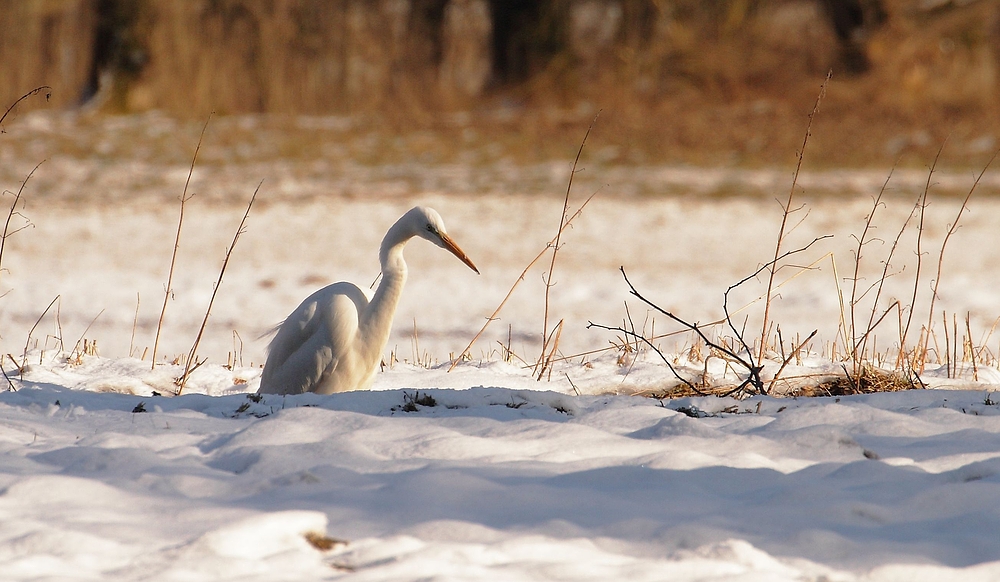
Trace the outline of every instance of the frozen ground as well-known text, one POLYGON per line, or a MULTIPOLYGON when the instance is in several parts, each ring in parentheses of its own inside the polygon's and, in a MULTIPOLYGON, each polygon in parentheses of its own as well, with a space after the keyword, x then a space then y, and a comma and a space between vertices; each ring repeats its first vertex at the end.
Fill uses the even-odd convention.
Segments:
MULTIPOLYGON (((551 166, 551 195, 461 193, 411 180, 384 197, 375 194, 399 169, 362 170, 354 196, 341 187, 353 174, 340 167, 331 180, 287 176, 267 163, 195 174, 196 197, 189 203, 155 371, 149 361, 177 220, 176 202, 187 168, 54 159, 29 183, 22 212, 33 226, 7 238, 0 277, 0 352, 15 390, 0 393, 0 580, 611 580, 1000 580, 1000 413, 994 324, 1000 313, 1000 198, 975 198, 946 251, 934 322, 943 310, 963 336, 967 313, 979 368, 963 365, 957 380, 933 364, 924 378, 935 389, 852 397, 652 400, 628 395, 661 388, 673 378, 652 354, 621 364, 615 349, 560 362, 548 381, 536 382, 517 362, 503 362, 501 343, 526 360, 538 356, 546 264, 531 271, 466 361, 449 374, 445 362, 468 344, 524 268, 556 232, 568 164, 551 166), (478 277, 449 255, 419 240, 406 249, 411 274, 374 392, 252 400, 266 341, 257 339, 317 287, 341 279, 367 283, 375 279, 378 243, 389 224, 415 203, 433 206, 483 273, 478 277), (260 179, 266 181, 222 283, 199 353, 209 362, 195 371, 183 396, 166 398, 181 367, 166 363, 189 351, 246 200, 260 179), (65 357, 83 339, 97 342, 101 357, 65 357), (331 542, 328 550, 311 546, 305 535, 331 542)), ((550 323, 565 320, 559 349, 566 356, 607 347, 614 335, 586 328, 588 320, 617 326, 626 317, 620 265, 648 297, 695 322, 720 318, 723 291, 770 256, 781 212, 771 197, 641 196, 625 170, 578 183, 573 202, 602 189, 565 236, 553 277, 550 323)), ((839 331, 838 288, 848 293, 854 242, 881 181, 863 173, 826 175, 847 185, 833 195, 818 173, 805 182, 825 195, 806 199, 809 215, 787 240, 788 249, 831 234, 791 262, 811 269, 786 268, 772 314, 786 339, 818 329, 814 352, 795 373, 837 371, 838 364, 822 356, 839 331)), ((876 281, 891 241, 911 210, 920 178, 902 174, 876 217, 878 241, 864 247, 864 282, 876 281)), ((933 194, 926 221, 916 326, 925 323, 938 249, 960 201, 933 194)), ((910 299, 916 269, 913 228, 902 237, 881 304, 910 299)), ((731 305, 742 307, 762 292, 761 281, 738 288, 731 305)), ((653 332, 653 316, 630 300, 632 322, 653 332)), ((687 173, 692 192, 726 172, 687 173)), ((893 326, 880 328, 879 349, 892 348, 893 326)), ((685 348, 691 337, 662 340, 667 352, 685 348)), ((744 311, 750 330, 760 319, 759 303, 744 311)), ((971 187, 973 177, 957 171, 943 176, 971 187)), ((635 172, 638 181, 684 174, 635 172)), ((656 317, 656 333, 672 329, 656 317)), ((943 324, 934 338, 943 347, 943 324)))

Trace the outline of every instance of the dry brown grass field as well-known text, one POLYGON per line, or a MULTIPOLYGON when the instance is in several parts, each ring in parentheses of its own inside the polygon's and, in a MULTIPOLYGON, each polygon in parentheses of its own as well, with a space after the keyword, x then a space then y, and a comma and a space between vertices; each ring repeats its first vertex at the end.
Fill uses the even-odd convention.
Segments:
POLYGON ((51 85, 51 103, 23 103, 22 111, 40 107, 105 114, 158 112, 199 125, 211 111, 221 115, 268 114, 267 126, 247 125, 223 139, 230 156, 240 156, 241 146, 264 142, 256 153, 290 159, 324 158, 344 146, 359 161, 477 162, 470 150, 519 163, 565 158, 576 146, 582 128, 601 110, 599 159, 624 164, 681 164, 751 167, 785 165, 794 160, 803 120, 826 73, 834 71, 822 114, 815 122, 809 164, 815 167, 923 167, 947 139, 942 167, 974 168, 996 148, 1000 131, 1000 4, 986 0, 735 0, 705 3, 688 0, 600 0, 497 3, 485 0, 253 1, 71 1, 14 1, 0 15, 0 102, 9 103, 35 86, 51 85), (337 116, 317 123, 343 130, 334 136, 303 132, 299 115, 337 116), (843 32, 830 19, 835 6, 857 9, 843 32))

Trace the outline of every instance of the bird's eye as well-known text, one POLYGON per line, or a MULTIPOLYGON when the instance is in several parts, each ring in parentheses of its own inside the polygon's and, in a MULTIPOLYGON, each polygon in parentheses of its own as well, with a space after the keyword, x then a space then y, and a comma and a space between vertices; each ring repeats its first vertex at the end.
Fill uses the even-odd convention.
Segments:
POLYGON ((429 223, 428 223, 426 227, 426 229, 430 232, 435 235, 438 235, 439 233, 435 226, 429 223))

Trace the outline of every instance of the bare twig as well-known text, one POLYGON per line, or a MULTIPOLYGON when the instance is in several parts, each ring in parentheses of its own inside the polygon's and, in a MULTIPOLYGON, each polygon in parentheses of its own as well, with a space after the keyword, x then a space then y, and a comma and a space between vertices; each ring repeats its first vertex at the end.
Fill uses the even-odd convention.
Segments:
MULTIPOLYGON (((594 349, 558 357, 553 359, 554 362, 574 359, 621 348, 616 345, 611 345, 607 347, 594 349)), ((832 253, 827 253, 808 265, 800 267, 799 271, 781 282, 773 288, 780 289, 803 273, 814 268, 827 257, 832 257, 832 253)), ((686 329, 657 334, 653 333, 647 338, 652 341, 663 339, 686 333, 690 330, 686 329)), ((730 317, 746 310, 764 298, 763 293, 737 309, 729 313, 730 317)), ((727 317, 699 325, 703 329, 727 323, 727 317)), ((755 276, 755 275, 744 279, 744 283, 755 276)), ((813 241, 814 242, 829 237, 825 236, 813 241)), ((527 364, 526 368, 533 367, 527 364)), ((805 248, 794 251, 799 252, 805 248)))
POLYGON ((2 128, 2 123, 7 117, 16 107, 19 104, 26 99, 38 94, 39 93, 45 91, 45 98, 47 102, 51 96, 51 86, 44 85, 36 88, 26 93, 20 97, 12 104, 8 107, 2 116, 0 116, 0 133, 6 132, 2 128))
POLYGON ((208 322, 213 304, 221 284, 231 256, 240 237, 245 231, 248 217, 260 188, 263 182, 259 183, 252 196, 235 234, 231 244, 226 252, 220 271, 219 278, 213 287, 213 291, 204 317, 193 345, 187 359, 184 372, 177 381, 178 388, 177 392, 178 396, 182 392, 191 373, 206 360, 197 364, 197 350, 208 322))
MULTIPOLYGON (((0 372, 8 384, 7 391, 15 391, 18 389, 15 388, 12 380, 7 373, 3 365, 3 358, 4 357, 0 356, 0 372)), ((12 355, 7 354, 16 368, 20 371, 17 363, 14 359, 12 355)))
MULTIPOLYGON (((620 269, 626 282, 630 289, 630 293, 655 310, 694 332, 711 348, 715 349, 736 361, 748 371, 748 378, 740 385, 741 389, 748 384, 763 392, 763 383, 759 376, 761 368, 753 362, 753 354, 748 352, 749 361, 740 356, 737 352, 711 340, 697 323, 692 324, 661 308, 640 294, 628 278, 623 266, 622 266, 620 269)), ((746 347, 745 343, 740 337, 740 342, 746 347)))
MULTIPOLYGON (((723 308, 725 315, 725 321, 733 332, 740 345, 740 349, 734 349, 712 340, 705 334, 701 325, 689 322, 658 306, 638 292, 627 276, 624 267, 619 267, 631 294, 651 308, 691 331, 695 332, 708 347, 715 350, 727 359, 740 365, 745 369, 747 376, 730 394, 738 392, 749 386, 753 387, 758 393, 763 394, 767 392, 761 375, 762 367, 744 338, 746 332, 737 328, 732 320, 732 315, 728 308, 728 298, 731 291, 755 277, 767 268, 773 273, 777 271, 777 263, 792 255, 805 251, 818 241, 829 237, 823 236, 815 239, 803 247, 787 251, 778 255, 775 259, 759 267, 755 272, 729 287, 724 294, 723 308)), ((644 343, 654 349, 678 378, 696 390, 692 384, 680 376, 649 338, 625 327, 615 328, 595 324, 590 322, 588 327, 617 331, 644 343)), ((794 350, 793 354, 812 338, 812 334, 794 350)))
MULTIPOLYGON (((724 294, 723 307, 726 322, 747 355, 749 363, 741 359, 737 360, 751 372, 751 376, 756 375, 753 385, 763 393, 764 387, 759 375, 763 358, 759 355, 755 364, 753 351, 750 346, 746 343, 744 331, 737 329, 732 321, 728 306, 729 295, 733 290, 754 278, 765 270, 769 270, 768 301, 770 297, 770 292, 773 287, 773 277, 779 269, 778 263, 790 256, 806 251, 816 243, 820 241, 831 237, 833 235, 826 235, 815 238, 806 245, 777 255, 773 260, 760 266, 755 272, 736 283, 729 286, 724 294)), ((765 335, 761 338, 764 342, 767 336, 765 327, 765 335)), ((765 307, 765 315, 769 307, 766 302, 765 307)), ((761 345, 761 354, 765 345, 761 345)))
POLYGON ((198 156, 205 134, 213 113, 205 122, 194 152, 185 184, 180 200, 180 209, 178 222, 165 291, 164 299, 156 330, 153 347, 151 369, 155 369, 159 341, 166 310, 172 291, 172 281, 175 268, 186 202, 195 194, 188 196, 188 190, 198 156))
POLYGON ((635 334, 631 331, 623 327, 612 327, 598 324, 588 321, 587 327, 607 330, 621 333, 645 344, 655 352, 667 366, 678 380, 683 383, 694 392, 699 395, 707 395, 698 388, 691 382, 679 374, 669 360, 655 344, 649 339, 640 334, 635 334))
POLYGON ((564 375, 577 396, 578 396, 582 395, 567 373, 564 373, 564 375))

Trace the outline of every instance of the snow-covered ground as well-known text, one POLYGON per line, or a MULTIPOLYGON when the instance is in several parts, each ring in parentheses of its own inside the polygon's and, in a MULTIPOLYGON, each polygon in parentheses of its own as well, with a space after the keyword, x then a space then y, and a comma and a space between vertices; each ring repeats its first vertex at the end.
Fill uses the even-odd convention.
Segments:
MULTIPOLYGON (((671 373, 651 352, 623 359, 614 334, 587 328, 587 321, 663 332, 675 329, 628 296, 619 265, 649 298, 693 322, 721 318, 723 291, 772 256, 781 210, 771 197, 644 196, 657 173, 607 172, 604 187, 580 181, 571 205, 602 189, 564 237, 552 279, 549 327, 564 320, 559 352, 570 357, 539 383, 521 363, 539 355, 547 259, 538 263, 461 365, 449 373, 447 361, 463 350, 557 228, 568 163, 552 170, 553 195, 457 193, 410 185, 389 196, 375 196, 367 173, 354 197, 341 186, 349 171, 326 183, 280 176, 268 165, 197 173, 186 215, 155 370, 149 364, 177 223, 177 201, 187 168, 160 171, 108 161, 78 165, 57 157, 29 183, 21 212, 32 226, 6 239, 0 278, 0 352, 13 389, 0 394, 0 580, 907 580, 998 580, 1000 571, 1000 374, 995 363, 1000 337, 992 332, 1000 310, 1000 199, 975 198, 947 247, 934 316, 936 353, 945 346, 943 311, 953 340, 971 333, 978 360, 963 362, 956 376, 934 362, 922 378, 934 389, 846 397, 657 400, 635 396, 675 383, 671 373), (483 275, 420 240, 407 247, 410 276, 386 353, 387 367, 369 393, 255 398, 268 330, 317 287, 342 279, 368 284, 378 274, 377 246, 388 225, 415 203, 435 207, 483 275), (225 275, 198 353, 209 360, 194 371, 182 396, 169 397, 183 368, 169 362, 189 353, 226 252, 253 187, 265 184, 225 275), (101 356, 66 355, 85 339, 101 356), (309 196, 290 195, 296 185, 314 189, 309 196)), ((788 249, 831 234, 791 260, 778 276, 781 286, 771 314, 787 342, 819 329, 812 355, 785 374, 836 373, 841 364, 828 358, 842 318, 839 293, 849 294, 854 248, 880 180, 859 172, 841 194, 829 194, 819 173, 804 181, 825 195, 806 199, 808 215, 785 242, 788 249)), ((903 172, 876 216, 875 241, 864 247, 862 289, 877 281, 893 239, 911 210, 920 180, 903 172)), ((940 244, 961 200, 933 195, 925 222, 915 327, 926 323, 940 244)), ((901 239, 880 304, 911 300, 916 263, 914 227, 901 239)), ((762 280, 751 280, 730 298, 750 330, 760 323, 762 280)), ((662 173, 671 191, 726 179, 723 171, 662 173)), ((660 341, 667 353, 681 352, 693 342, 689 333, 660 341)), ((889 323, 879 328, 878 350, 890 350, 897 334, 889 323)), ((974 177, 943 173, 953 191, 974 177)), ((867 318, 869 293, 857 311, 867 318)))
MULTIPOLYGON (((0 393, 0 578, 7 580, 677 580, 996 580, 1000 575, 1000 509, 1000 399, 985 387, 968 390, 925 390, 836 398, 687 399, 664 402, 633 396, 567 394, 505 363, 464 364, 454 372, 401 365, 380 376, 375 391, 326 396, 252 397, 258 370, 207 365, 195 371, 187 395, 172 398, 149 396, 151 390, 168 386, 181 369, 164 365, 151 372, 144 361, 87 357, 70 365, 56 358, 31 368, 17 392, 0 393), (308 533, 336 542, 325 551, 309 545, 308 533), (464 389, 412 388, 421 384, 455 386, 464 389)), ((615 364, 598 360, 593 373, 614 377, 615 364)))
MULTIPOLYGON (((258 339, 315 289, 341 279, 368 286, 378 275, 377 251, 381 237, 396 218, 416 203, 432 206, 442 214, 450 232, 481 270, 480 277, 446 253, 417 239, 405 249, 410 271, 389 349, 402 361, 443 361, 464 349, 533 258, 542 250, 558 228, 561 198, 518 196, 491 197, 428 195, 383 199, 330 198, 305 202, 270 198, 266 186, 230 261, 198 353, 222 364, 234 353, 246 365, 262 363, 267 340, 258 339)), ((709 322, 722 318, 722 292, 771 257, 781 211, 774 200, 654 198, 623 198, 599 193, 565 234, 552 279, 549 327, 564 318, 561 352, 573 354, 607 346, 613 335, 587 328, 588 321, 618 326, 624 318, 628 289, 618 269, 623 265, 636 286, 656 303, 692 321, 709 322)), ((30 200, 23 212, 35 226, 11 236, 3 256, 0 353, 22 354, 29 331, 52 300, 59 298, 32 333, 31 346, 51 348, 61 341, 68 351, 83 338, 96 341, 101 356, 149 355, 162 305, 177 221, 176 201, 140 204, 48 205, 30 200)), ((809 200, 808 216, 786 241, 786 249, 832 233, 790 263, 815 266, 809 271, 782 270, 778 281, 797 275, 781 289, 772 316, 788 339, 818 329, 817 350, 836 336, 841 316, 837 279, 830 260, 836 260, 841 292, 848 294, 855 234, 861 231, 872 200, 860 197, 809 200)), ((205 313, 225 253, 243 213, 245 201, 210 205, 195 197, 188 206, 157 358, 172 360, 189 352, 205 313)), ((934 322, 940 325, 941 309, 963 321, 969 312, 974 339, 996 354, 1000 336, 989 333, 1000 313, 1000 198, 975 199, 946 250, 934 322)), ((502 342, 523 358, 536 358, 542 328, 547 257, 532 269, 471 353, 476 358, 497 357, 502 342)), ((961 201, 936 198, 928 210, 916 324, 925 324, 939 244, 961 201)), ((913 205, 911 196, 895 195, 876 217, 878 240, 866 246, 863 288, 877 280, 891 243, 913 205)), ((913 290, 915 229, 911 226, 896 251, 882 304, 895 297, 908 304, 913 290)), ((753 280, 732 294, 731 308, 742 307, 764 292, 763 280, 753 280)), ((652 327, 655 320, 638 304, 629 304, 634 325, 652 327)), ((751 329, 762 313, 759 303, 739 315, 749 315, 751 329)), ((879 342, 887 348, 893 332, 887 328, 879 342)), ((655 318, 656 330, 667 331, 667 321, 655 318)))

